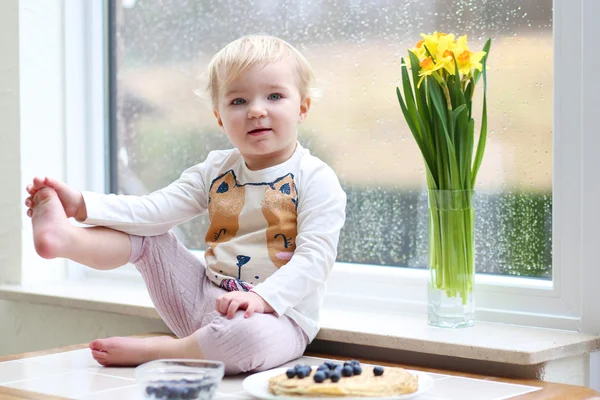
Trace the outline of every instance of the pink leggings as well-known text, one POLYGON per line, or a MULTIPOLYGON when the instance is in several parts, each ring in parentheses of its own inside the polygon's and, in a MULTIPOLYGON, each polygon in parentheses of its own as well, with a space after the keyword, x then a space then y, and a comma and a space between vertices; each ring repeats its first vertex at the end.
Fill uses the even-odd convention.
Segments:
POLYGON ((273 314, 254 313, 250 318, 243 318, 243 312, 238 311, 233 319, 229 320, 216 311, 216 297, 228 292, 212 283, 206 276, 204 262, 195 256, 179 242, 173 233, 171 232, 158 236, 148 237, 130 236, 132 252, 129 262, 134 264, 141 273, 158 313, 171 330, 180 338, 187 337, 196 331, 200 350, 207 359, 224 361, 226 374, 236 374, 241 372, 266 370, 280 365, 301 356, 308 345, 308 338, 301 328, 285 315, 278 318, 273 314))

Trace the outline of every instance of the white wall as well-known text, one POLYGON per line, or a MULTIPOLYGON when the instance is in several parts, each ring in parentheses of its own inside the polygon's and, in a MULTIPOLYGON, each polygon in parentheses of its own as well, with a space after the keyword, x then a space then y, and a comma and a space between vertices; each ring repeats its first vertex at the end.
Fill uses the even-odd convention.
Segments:
POLYGON ((2 192, 0 199, 0 282, 18 282, 20 277, 21 255, 19 251, 12 251, 9 249, 21 249, 21 215, 19 190, 21 186, 20 175, 20 158, 19 65, 18 32, 18 0, 8 0, 0 2, 0 149, 0 185, 2 192))
POLYGON ((47 349, 88 342, 94 339, 115 336, 121 336, 160 332, 171 332, 161 320, 74 309, 44 305, 4 301, 0 301, 0 356, 47 349))

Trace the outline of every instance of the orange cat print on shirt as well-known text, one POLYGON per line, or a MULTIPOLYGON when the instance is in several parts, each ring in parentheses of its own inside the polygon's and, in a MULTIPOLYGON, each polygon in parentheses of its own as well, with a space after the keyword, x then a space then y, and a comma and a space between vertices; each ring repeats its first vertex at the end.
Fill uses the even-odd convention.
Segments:
POLYGON ((268 227, 266 231, 266 236, 269 258, 277 268, 280 268, 288 262, 293 255, 296 248, 297 224, 297 210, 298 196, 293 175, 290 173, 269 184, 265 190, 264 199, 262 205, 262 211, 264 216, 268 223, 268 227))
POLYGON ((207 256, 214 256, 214 249, 218 243, 225 242, 236 236, 239 226, 239 216, 245 204, 245 187, 237 183, 235 175, 231 170, 213 180, 211 184, 208 207, 210 220, 210 225, 206 234, 205 240, 209 247, 207 250, 207 256), (214 200, 218 197, 218 201, 214 200))

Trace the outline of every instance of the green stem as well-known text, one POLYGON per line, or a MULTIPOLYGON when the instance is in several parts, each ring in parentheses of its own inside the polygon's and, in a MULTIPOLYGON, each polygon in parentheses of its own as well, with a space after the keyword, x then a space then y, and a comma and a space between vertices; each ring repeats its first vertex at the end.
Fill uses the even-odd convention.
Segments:
POLYGON ((429 198, 429 209, 430 271, 434 287, 445 292, 447 297, 455 297, 459 296, 465 305, 473 288, 474 272, 474 244, 473 239, 474 213, 472 205, 472 191, 439 191, 431 190, 429 198))

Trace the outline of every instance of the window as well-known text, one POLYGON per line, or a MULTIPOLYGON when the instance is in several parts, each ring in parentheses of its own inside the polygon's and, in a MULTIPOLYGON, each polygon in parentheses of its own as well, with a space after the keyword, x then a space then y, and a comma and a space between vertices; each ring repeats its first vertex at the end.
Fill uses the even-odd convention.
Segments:
MULTIPOLYGON (((420 38, 419 33, 438 31, 469 34, 471 49, 480 49, 488 36, 493 38, 493 50, 489 63, 489 138, 478 187, 477 220, 477 271, 483 273, 551 278, 552 174, 552 1, 472 2, 470 6, 444 1, 411 2, 366 0, 343 2, 320 0, 309 4, 295 1, 261 2, 228 2, 128 1, 114 7, 115 83, 115 123, 111 183, 113 192, 141 195, 165 186, 179 176, 183 169, 202 161, 210 150, 231 147, 216 123, 209 106, 202 104, 193 93, 200 83, 197 78, 214 53, 230 41, 270 21, 267 32, 288 40, 299 47, 313 65, 324 96, 314 103, 306 124, 300 126, 300 141, 336 170, 348 195, 347 222, 340 239, 338 261, 388 266, 426 268, 427 262, 426 208, 423 163, 395 98, 395 86, 400 78, 400 59, 420 38)), ((203 249, 207 218, 200 218, 177 228, 188 248, 203 249)))
MULTIPOLYGON (((426 264, 426 214, 424 174, 418 151, 402 117, 393 92, 400 79, 399 60, 418 39, 421 32, 443 31, 468 34, 471 49, 480 49, 488 36, 494 39, 489 64, 489 140, 478 183, 477 225, 478 317, 482 319, 576 329, 579 325, 579 264, 567 274, 565 266, 572 261, 574 235, 580 222, 566 216, 565 207, 581 199, 567 200, 568 188, 578 184, 565 179, 573 173, 567 160, 581 155, 575 149, 579 139, 560 136, 566 118, 578 117, 575 104, 558 104, 553 90, 569 92, 553 69, 560 67, 565 38, 578 33, 564 30, 564 25, 581 26, 577 10, 585 0, 568 9, 549 0, 502 2, 473 1, 468 4, 436 1, 419 2, 366 0, 341 2, 326 0, 304 3, 290 1, 268 2, 194 2, 126 0, 109 4, 111 62, 109 102, 111 106, 109 174, 110 191, 140 195, 160 188, 177 178, 183 169, 203 160, 210 150, 231 147, 217 126, 209 106, 193 95, 199 84, 198 77, 212 55, 226 43, 269 22, 268 33, 283 37, 298 47, 314 66, 323 97, 314 103, 307 122, 301 127, 300 141, 336 170, 349 196, 348 220, 340 241, 338 262, 330 287, 333 298, 352 290, 355 299, 368 299, 379 307, 403 310, 422 309, 425 294, 423 269, 426 264)), ((180 237, 189 248, 202 249, 207 221, 199 218, 177 228, 180 237)))

